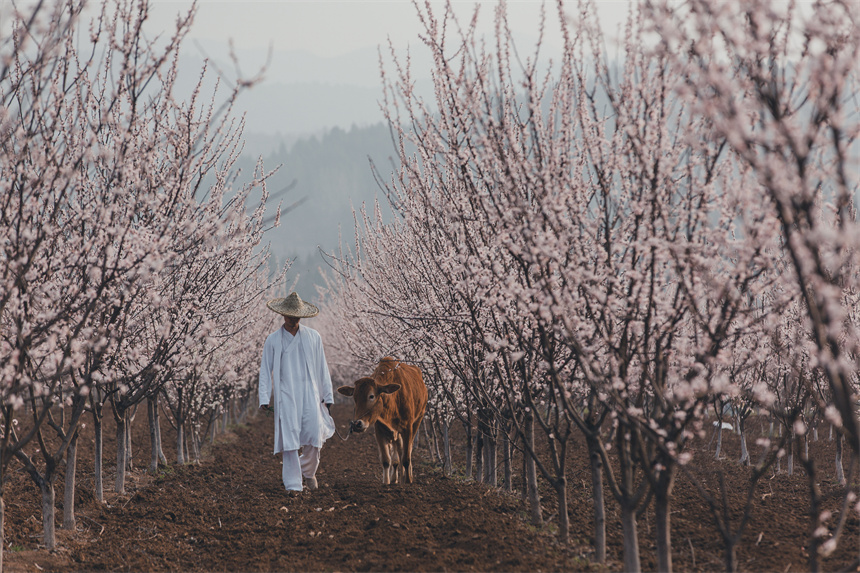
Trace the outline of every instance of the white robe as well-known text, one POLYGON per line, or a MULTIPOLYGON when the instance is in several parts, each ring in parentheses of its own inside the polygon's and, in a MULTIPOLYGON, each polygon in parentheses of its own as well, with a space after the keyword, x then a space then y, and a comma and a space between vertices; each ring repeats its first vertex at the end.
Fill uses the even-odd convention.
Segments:
POLYGON ((321 337, 318 332, 303 325, 299 325, 299 330, 295 338, 282 327, 267 337, 263 350, 259 379, 259 400, 261 405, 267 405, 273 399, 275 429, 274 454, 284 451, 297 450, 302 446, 309 445, 319 448, 334 432, 334 423, 324 404, 333 402, 332 384, 324 353, 321 337))

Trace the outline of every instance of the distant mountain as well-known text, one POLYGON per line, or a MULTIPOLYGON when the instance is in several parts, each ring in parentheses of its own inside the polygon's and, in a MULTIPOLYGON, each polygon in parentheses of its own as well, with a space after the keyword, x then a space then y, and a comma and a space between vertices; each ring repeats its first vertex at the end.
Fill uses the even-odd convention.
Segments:
MULTIPOLYGON (((292 210, 284 214, 279 227, 269 232, 267 239, 271 244, 273 254, 280 260, 298 258, 288 279, 289 283, 297 272, 302 274, 301 291, 303 297, 313 300, 310 293, 316 294, 311 285, 318 280, 316 268, 324 263, 318 248, 331 252, 337 249, 340 238, 348 245, 354 244, 353 206, 357 212, 363 204, 372 210, 374 201, 380 200, 384 217, 390 217, 390 212, 383 192, 374 179, 370 165, 371 158, 387 180, 395 152, 387 125, 381 122, 367 127, 354 127, 349 130, 334 128, 319 136, 300 138, 290 146, 284 143, 278 149, 263 157, 264 168, 268 170, 280 166, 279 171, 266 182, 271 196, 268 216, 274 214, 277 203, 281 201, 284 209, 293 206, 292 210)), ((239 161, 243 174, 239 181, 248 180, 253 172, 254 160, 246 156, 239 161)))
POLYGON ((281 84, 264 83, 239 96, 237 108, 247 108, 246 129, 251 132, 268 132, 277 131, 304 134, 312 134, 336 127, 356 125, 368 125, 381 122, 384 118, 380 110, 381 89, 344 84, 303 83, 281 84))
MULTIPOLYGON (((234 111, 235 116, 245 115, 246 133, 268 135, 279 133, 288 136, 316 135, 335 127, 346 129, 353 125, 368 126, 384 120, 379 104, 383 91, 376 48, 367 48, 339 56, 325 58, 298 51, 272 53, 270 59, 263 50, 243 50, 236 53, 240 67, 236 68, 222 48, 197 44, 186 47, 181 60, 178 91, 179 97, 188 97, 196 84, 206 59, 210 62, 203 94, 211 94, 219 77, 223 85, 220 92, 224 97, 237 76, 247 80, 265 67, 262 81, 239 95, 234 111)), ((412 62, 418 91, 428 97, 432 95, 427 57, 412 62)), ((256 154, 262 148, 250 144, 250 149, 256 154)), ((391 67, 386 54, 386 65, 391 67)))

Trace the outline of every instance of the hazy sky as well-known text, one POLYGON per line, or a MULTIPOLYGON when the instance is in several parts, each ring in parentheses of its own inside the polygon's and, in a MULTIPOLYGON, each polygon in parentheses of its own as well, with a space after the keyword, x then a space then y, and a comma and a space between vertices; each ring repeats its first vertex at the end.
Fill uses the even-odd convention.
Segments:
MULTIPOLYGON (((266 62, 266 52, 271 47, 273 54, 263 82, 240 100, 241 111, 246 111, 246 134, 300 134, 317 133, 333 127, 348 128, 352 125, 366 125, 383 120, 379 107, 381 92, 377 47, 386 47, 390 38, 398 54, 405 54, 407 46, 413 56, 413 78, 421 80, 430 76, 429 53, 420 42, 421 24, 411 0, 287 0, 251 1, 199 0, 197 14, 188 39, 183 46, 184 55, 192 57, 190 70, 199 69, 201 56, 208 56, 225 67, 228 39, 232 39, 238 53, 243 77, 249 77, 266 62)), ((509 0, 509 21, 519 46, 533 46, 538 36, 542 0, 509 0)), ((178 13, 188 11, 191 1, 153 0, 148 30, 152 34, 173 28, 178 13)), ((468 22, 476 5, 480 5, 480 33, 491 36, 496 1, 454 0, 452 4, 463 26, 468 22)), ((608 40, 615 38, 618 25, 624 21, 629 5, 626 0, 599 0, 597 4, 608 40)), ((546 42, 549 48, 561 46, 555 0, 547 0, 546 42)), ((431 5, 437 16, 443 13, 444 1, 432 0, 431 5)))
MULTIPOLYGON (((272 45, 275 50, 300 50, 324 57, 337 56, 362 48, 385 44, 389 36, 398 48, 417 43, 420 24, 411 0, 281 0, 258 1, 200 0, 192 37, 203 40, 225 41, 229 36, 239 48, 265 48, 272 45)), ((518 30, 536 34, 542 0, 508 0, 510 20, 518 30)), ((169 25, 179 11, 188 9, 190 2, 170 0, 155 0, 152 18, 155 26, 169 25)), ((605 24, 614 27, 623 20, 628 4, 627 0, 599 0, 597 4, 605 24)), ((485 29, 490 29, 495 1, 478 2, 458 0, 452 2, 459 14, 469 15, 476 3, 480 4, 485 29)), ((552 16, 555 10, 555 1, 549 0, 546 7, 552 16)), ((435 0, 430 3, 441 11, 444 3, 435 0)), ((550 26, 551 32, 556 33, 555 27, 550 26)))

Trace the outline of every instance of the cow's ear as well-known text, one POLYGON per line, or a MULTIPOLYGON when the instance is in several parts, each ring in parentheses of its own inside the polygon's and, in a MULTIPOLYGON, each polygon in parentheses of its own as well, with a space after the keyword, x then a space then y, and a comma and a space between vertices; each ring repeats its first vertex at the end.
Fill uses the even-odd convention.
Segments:
POLYGON ((394 393, 401 388, 401 384, 392 383, 380 387, 379 390, 380 393, 390 394, 394 393))
POLYGON ((338 393, 339 393, 345 396, 353 396, 354 392, 354 387, 350 386, 342 386, 337 389, 338 393))

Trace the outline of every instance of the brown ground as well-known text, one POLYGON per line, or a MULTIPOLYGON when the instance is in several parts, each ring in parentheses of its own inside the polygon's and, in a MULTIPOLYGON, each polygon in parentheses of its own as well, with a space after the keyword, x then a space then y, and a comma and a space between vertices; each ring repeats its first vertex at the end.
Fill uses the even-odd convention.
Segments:
MULTIPOLYGON (((524 505, 519 498, 457 477, 446 477, 430 463, 424 442, 419 449, 414 485, 382 486, 373 437, 369 435, 352 436, 346 443, 334 436, 323 449, 318 489, 290 500, 281 486, 279 460, 271 455, 271 418, 260 417, 222 437, 201 465, 167 468, 154 479, 137 468, 130 476, 127 495, 119 496, 106 491, 107 503, 99 506, 92 496, 91 440, 82 440, 77 508, 79 518, 77 532, 58 531, 59 550, 49 553, 40 547, 41 518, 36 487, 19 471, 7 487, 5 567, 10 571, 77 571, 81 570, 156 571, 571 571, 590 569, 591 488, 581 443, 573 446, 569 476, 572 543, 561 547, 552 535, 552 525, 540 531, 527 525, 524 505)), ((738 551, 742 571, 807 571, 805 550, 808 528, 808 484, 804 472, 796 468, 794 476, 767 475, 757 489, 754 514, 738 551)), ((672 519, 675 571, 718 571, 722 569, 722 545, 709 512, 696 491, 682 478, 675 490, 672 519)), ((706 451, 698 452, 694 462, 697 472, 714 486, 716 471, 726 471, 731 505, 739 508, 746 493, 746 472, 736 464, 737 438, 726 432, 724 450, 728 458, 716 463, 706 451)), ((823 563, 826 571, 842 570, 858 554, 858 521, 852 516, 849 533, 834 556, 823 563)), ((615 504, 607 491, 609 551, 607 570, 621 571, 620 527, 615 504)), ((647 512, 639 523, 643 567, 650 571, 656 566, 651 521, 647 512)), ((832 491, 832 443, 822 438, 813 448, 824 470, 819 481, 823 491, 832 491)), ((144 468, 148 458, 145 416, 139 416, 135 428, 135 467, 144 468)), ((111 489, 113 476, 112 426, 106 429, 106 489, 111 489)), ((334 412, 341 428, 351 412, 346 406, 335 406, 334 412)), ((554 512, 554 497, 547 487, 544 496, 547 517, 554 512)), ((57 481, 57 500, 62 501, 62 475, 57 481)), ((165 442, 165 452, 170 459, 175 450, 165 442)), ((519 486, 519 472, 515 470, 514 485, 519 486)))

